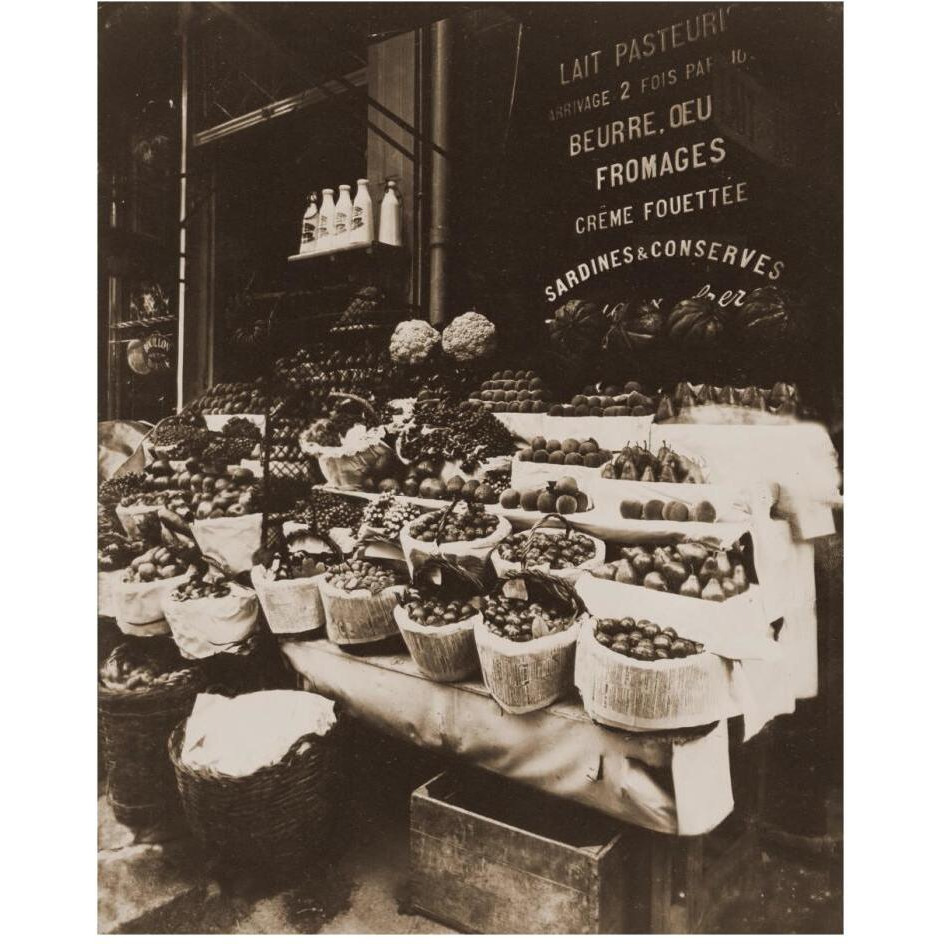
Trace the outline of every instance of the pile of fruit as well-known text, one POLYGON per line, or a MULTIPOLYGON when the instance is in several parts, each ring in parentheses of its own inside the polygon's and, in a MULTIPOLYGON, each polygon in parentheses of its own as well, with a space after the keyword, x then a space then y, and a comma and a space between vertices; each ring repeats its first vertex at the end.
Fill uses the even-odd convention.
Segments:
POLYGON ((186 581, 172 591, 171 598, 176 601, 188 601, 213 597, 217 598, 229 596, 232 591, 230 582, 223 574, 213 574, 207 572, 203 574, 195 573, 186 581))
POLYGON ((98 569, 102 571, 116 571, 126 568, 136 556, 141 555, 145 548, 142 542, 130 540, 123 535, 113 532, 108 532, 100 535, 98 539, 98 569))
POLYGON ((573 531, 568 534, 562 529, 552 531, 520 532, 508 537, 497 546, 496 553, 505 561, 536 567, 547 567, 553 570, 563 570, 577 567, 592 559, 596 551, 595 545, 586 535, 573 531))
POLYGON ((624 618, 620 619, 597 619, 594 634, 596 641, 607 648, 622 655, 642 661, 685 658, 703 651, 703 645, 680 637, 672 627, 662 628, 650 620, 624 618))
POLYGON ((546 439, 542 435, 533 438, 528 446, 518 452, 516 457, 519 461, 581 466, 595 468, 602 466, 613 457, 609 450, 602 449, 595 439, 578 440, 574 438, 568 438, 561 441, 554 439, 546 439))
POLYGON ((261 500, 261 487, 251 470, 243 468, 220 472, 205 472, 202 467, 203 460, 192 459, 187 461, 184 472, 172 472, 168 479, 173 491, 161 502, 165 507, 186 521, 225 517, 234 517, 260 511, 261 500))
POLYGON ((160 648, 150 646, 145 650, 131 642, 125 642, 116 647, 101 666, 99 676, 102 686, 114 692, 137 691, 174 684, 191 678, 198 668, 184 664, 174 645, 160 648))
POLYGON ((289 580, 313 577, 325 572, 328 566, 323 553, 315 553, 304 550, 295 550, 285 553, 275 553, 265 575, 271 580, 289 580))
POLYGON ((450 625, 472 617, 478 611, 471 602, 459 600, 442 600, 436 595, 415 587, 409 587, 399 596, 399 602, 405 609, 410 619, 422 626, 441 626, 450 625))
POLYGON ((228 465, 238 464, 241 460, 261 457, 261 447, 258 439, 232 436, 219 436, 211 439, 201 454, 201 459, 207 462, 218 461, 228 465))
POLYGON ((98 490, 98 502, 107 507, 117 505, 122 499, 138 495, 145 491, 149 488, 149 480, 147 474, 133 472, 116 476, 100 484, 98 490))
POLYGON ((479 540, 492 534, 499 527, 499 519, 494 515, 486 513, 483 506, 474 502, 465 502, 463 506, 458 506, 452 510, 444 508, 429 514, 411 526, 409 533, 415 540, 426 543, 434 542, 441 522, 443 527, 439 530, 439 543, 467 542, 479 540))
POLYGON ((262 378, 258 378, 254 383, 237 382, 216 384, 210 388, 192 404, 192 408, 202 414, 264 414, 267 409, 267 403, 262 391, 262 378))
POLYGON ((671 394, 662 394, 656 412, 656 422, 670 421, 692 408, 701 406, 714 405, 739 407, 781 416, 794 416, 799 414, 801 407, 796 385, 779 381, 769 389, 750 386, 743 388, 735 388, 729 385, 720 387, 706 383, 693 384, 683 381, 678 383, 671 394))
POLYGON ((241 416, 232 416, 226 422, 221 430, 221 436, 240 439, 248 439, 258 442, 261 440, 261 430, 253 421, 241 416))
POLYGON ((503 592, 483 598, 482 612, 487 629, 494 634, 518 642, 527 642, 537 638, 565 631, 573 623, 574 617, 570 608, 565 606, 557 607, 549 603, 542 603, 506 596, 503 592))
POLYGON ((374 595, 399 583, 396 574, 389 568, 362 558, 356 557, 331 565, 325 572, 325 581, 336 589, 346 592, 366 590, 374 595))
POLYGON ((405 524, 424 513, 425 509, 397 498, 391 493, 384 493, 369 502, 364 511, 360 532, 360 538, 373 538, 395 543, 399 541, 400 532, 405 524))
POLYGON ((654 414, 656 407, 656 399, 644 393, 641 384, 635 381, 628 381, 622 389, 614 385, 608 385, 599 390, 599 385, 586 387, 583 393, 574 396, 568 404, 555 404, 548 411, 551 416, 596 417, 645 416, 654 414))
POLYGON ((308 498, 296 506, 293 513, 293 518, 306 526, 311 533, 317 535, 327 534, 332 528, 347 528, 353 530, 359 529, 367 502, 363 498, 336 493, 313 487, 308 498))
POLYGON ((188 564, 174 549, 161 546, 151 548, 144 553, 133 559, 127 569, 123 578, 125 582, 134 583, 149 583, 157 580, 173 578, 184 574, 188 568, 188 564))
POLYGON ((546 413, 554 401, 546 383, 533 371, 517 371, 505 370, 496 372, 466 399, 465 403, 475 407, 482 407, 493 412, 546 413))
POLYGON ((486 459, 509 455, 515 448, 515 438, 507 428, 486 410, 473 406, 460 407, 448 402, 429 401, 430 407, 418 403, 411 426, 401 434, 398 446, 399 455, 408 463, 429 462, 433 468, 439 469, 445 461, 458 461, 463 471, 470 473, 486 459))
POLYGON ((491 483, 487 481, 481 481, 475 478, 465 480, 458 476, 454 476, 445 484, 446 497, 451 498, 459 497, 468 502, 473 502, 481 504, 497 504, 499 494, 491 483))
POLYGON ((586 512, 590 506, 589 498, 579 487, 575 479, 569 476, 564 476, 540 489, 530 489, 519 492, 516 488, 509 488, 502 492, 500 499, 501 506, 508 509, 520 508, 526 511, 539 511, 543 513, 555 512, 565 515, 586 512))
POLYGON ((184 493, 179 490, 164 489, 157 491, 149 491, 125 496, 118 502, 118 507, 125 508, 136 506, 142 506, 155 509, 162 507, 167 507, 172 503, 177 504, 186 500, 184 493))
POLYGON ((720 602, 749 590, 749 581, 740 546, 736 545, 729 551, 712 549, 696 543, 681 543, 659 547, 633 546, 620 549, 620 561, 601 565, 590 571, 594 576, 626 584, 639 585, 647 589, 669 592, 716 602, 720 602))
POLYGON ((623 519, 683 522, 692 521, 710 523, 717 520, 717 511, 710 501, 704 500, 691 504, 676 500, 665 502, 659 499, 651 499, 644 502, 637 499, 626 499, 621 501, 619 511, 623 519))
POLYGON ((664 444, 655 455, 646 445, 636 444, 628 444, 608 462, 603 467, 601 474, 603 478, 617 479, 628 481, 699 484, 704 482, 704 475, 699 465, 690 458, 681 455, 664 444))

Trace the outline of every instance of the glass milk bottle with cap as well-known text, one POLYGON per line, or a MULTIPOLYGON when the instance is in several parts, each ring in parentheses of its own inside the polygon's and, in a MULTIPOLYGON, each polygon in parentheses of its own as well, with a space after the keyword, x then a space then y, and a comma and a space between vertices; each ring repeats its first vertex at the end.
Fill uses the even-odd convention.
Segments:
POLYGON ((313 252, 316 248, 317 227, 318 219, 317 194, 314 190, 308 197, 308 203, 303 216, 301 240, 299 254, 307 254, 313 252))
POLYGON ((373 240, 374 227, 372 202, 368 187, 368 179, 358 179, 357 184, 358 189, 353 202, 353 209, 350 227, 350 245, 369 245, 373 240))
POLYGON ((381 204, 379 232, 378 237, 379 242, 394 246, 402 246, 401 219, 401 206, 396 191, 396 182, 390 179, 386 186, 386 191, 381 204))
POLYGON ((322 191, 322 203, 317 222, 316 235, 317 244, 316 248, 318 252, 330 251, 335 248, 335 221, 336 209, 334 201, 333 188, 327 188, 322 191))
POLYGON ((350 225, 353 209, 349 185, 343 184, 339 186, 339 198, 336 206, 335 219, 335 248, 340 249, 348 246, 350 237, 350 225))

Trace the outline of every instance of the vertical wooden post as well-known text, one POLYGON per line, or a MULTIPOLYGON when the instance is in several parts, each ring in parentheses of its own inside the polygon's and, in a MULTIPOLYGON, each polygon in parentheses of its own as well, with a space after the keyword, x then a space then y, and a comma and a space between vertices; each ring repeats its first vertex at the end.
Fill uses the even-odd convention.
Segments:
POLYGON ((449 159, 447 155, 449 146, 450 82, 453 65, 452 48, 453 24, 449 18, 436 22, 432 29, 430 130, 433 148, 430 153, 430 277, 429 308, 430 322, 435 325, 442 324, 447 318, 448 291, 449 191, 449 159))
MULTIPOLYGON (((423 242, 419 237, 417 215, 414 211, 415 191, 415 172, 419 158, 420 143, 414 134, 390 119, 368 102, 368 120, 412 156, 407 156, 370 128, 367 133, 367 175, 377 217, 386 180, 395 180, 402 202, 402 217, 404 244, 416 260, 423 242)), ((417 98, 419 90, 418 69, 419 31, 401 34, 368 46, 367 89, 370 98, 397 115, 412 128, 419 119, 417 98)), ((417 305, 422 304, 421 280, 414 265, 408 291, 408 302, 417 305)))

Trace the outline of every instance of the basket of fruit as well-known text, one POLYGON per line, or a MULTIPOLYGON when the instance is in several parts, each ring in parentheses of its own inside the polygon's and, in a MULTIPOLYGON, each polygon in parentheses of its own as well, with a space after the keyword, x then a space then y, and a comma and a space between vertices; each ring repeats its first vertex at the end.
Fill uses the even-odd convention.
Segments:
POLYGON ((424 677, 441 682, 462 680, 475 674, 479 666, 474 636, 474 626, 478 611, 478 601, 485 588, 477 577, 444 557, 429 557, 416 569, 410 586, 399 595, 399 603, 394 612, 394 617, 409 651, 424 677))
POLYGON ((332 561, 341 559, 341 553, 336 544, 328 538, 321 538, 329 547, 328 551, 320 553, 302 549, 289 550, 287 546, 270 556, 269 562, 257 564, 251 571, 251 579, 271 631, 276 634, 297 634, 317 630, 324 626, 325 620, 324 608, 316 578, 325 572, 332 561))
POLYGON ((746 547, 741 541, 734 541, 730 547, 716 546, 703 542, 690 541, 663 545, 639 544, 621 548, 619 561, 599 565, 580 577, 575 588, 592 612, 605 612, 615 608, 620 612, 646 613, 665 624, 685 627, 688 634, 715 654, 731 659, 756 658, 771 654, 770 621, 780 615, 766 613, 746 547))
POLYGON ((113 532, 100 533, 98 540, 98 616, 103 617, 114 617, 116 613, 116 590, 125 575, 125 571, 135 557, 141 555, 145 548, 143 543, 131 541, 123 535, 113 532))
POLYGON ((327 639, 338 645, 362 645, 398 635, 399 631, 393 613, 397 603, 397 595, 405 588, 402 580, 394 568, 388 564, 368 560, 357 554, 351 558, 333 565, 316 578, 324 609, 327 639))
POLYGON ((510 535, 493 550, 491 560, 497 576, 502 577, 515 570, 526 569, 544 571, 573 583, 583 572, 605 561, 606 548, 603 541, 593 536, 575 531, 571 522, 557 512, 543 516, 530 530, 510 535), (544 527, 546 523, 555 519, 562 523, 564 528, 544 527))
POLYGON ((482 600, 481 615, 474 628, 475 641, 484 680, 491 695, 505 711, 520 714, 544 708, 565 696, 573 686, 574 655, 579 622, 585 607, 570 584, 549 574, 535 571, 517 571, 500 580, 496 588, 482 600))
POLYGON ((379 481, 396 466, 396 456, 384 439, 386 432, 373 408, 366 400, 353 394, 333 393, 331 397, 343 399, 342 404, 327 418, 318 420, 300 435, 299 444, 302 452, 315 458, 326 483, 334 487, 360 489, 366 480, 379 481), (347 408, 348 403, 359 405, 372 426, 369 427, 347 408))
POLYGON ((124 572, 121 581, 113 587, 115 615, 119 628, 128 635, 141 636, 166 635, 171 631, 165 618, 164 605, 164 594, 185 581, 191 569, 188 556, 175 549, 156 545, 134 559, 124 572))
POLYGON ((732 698, 732 665, 692 640, 683 638, 670 626, 662 627, 650 620, 625 617, 587 620, 578 631, 575 670, 575 680, 588 715, 598 723, 630 731, 687 728, 712 723, 736 712, 732 698))
POLYGON ((185 582, 165 592, 164 612, 174 638, 182 655, 189 659, 201 659, 221 653, 239 654, 246 651, 248 641, 257 630, 259 607, 258 598, 255 592, 234 581, 231 573, 221 572, 214 573, 204 568, 202 572, 194 572, 185 582))
POLYGON ((445 556, 479 577, 483 576, 491 550, 511 533, 511 524, 507 519, 486 512, 481 504, 455 498, 448 507, 428 513, 405 525, 400 534, 401 545, 411 576, 417 566, 430 556, 445 556))
POLYGON ((128 537, 133 540, 143 540, 149 529, 157 519, 161 510, 183 497, 183 493, 175 490, 160 491, 128 495, 122 498, 115 508, 115 514, 128 537))
POLYGON ((259 503, 258 484, 250 470, 239 468, 214 479, 215 497, 209 499, 201 497, 196 507, 192 529, 193 535, 202 553, 219 561, 236 574, 251 570, 253 557, 260 548, 262 539, 262 513, 258 511, 259 503))
POLYGON ((154 824, 178 803, 174 772, 166 753, 166 742, 171 729, 189 714, 197 694, 207 683, 201 668, 184 663, 172 641, 165 639, 128 640, 115 648, 99 669, 98 703, 108 784, 107 793, 117 819, 130 827, 154 824))

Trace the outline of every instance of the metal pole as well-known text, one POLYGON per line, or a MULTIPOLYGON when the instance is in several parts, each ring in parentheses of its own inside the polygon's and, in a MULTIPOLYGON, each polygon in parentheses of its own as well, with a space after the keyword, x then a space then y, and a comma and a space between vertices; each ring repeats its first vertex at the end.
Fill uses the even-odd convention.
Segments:
POLYGON ((447 319, 447 274, 449 169, 448 164, 449 142, 448 123, 453 44, 453 24, 451 19, 443 19, 432 25, 431 76, 431 96, 430 109, 431 131, 430 244, 430 296, 429 311, 431 324, 441 324, 447 319))
POLYGON ((185 402, 184 380, 185 310, 186 281, 187 183, 188 122, 188 23, 191 11, 189 2, 183 6, 180 19, 181 33, 181 93, 180 97, 181 131, 180 176, 178 303, 177 387, 177 412, 184 408, 185 402))

